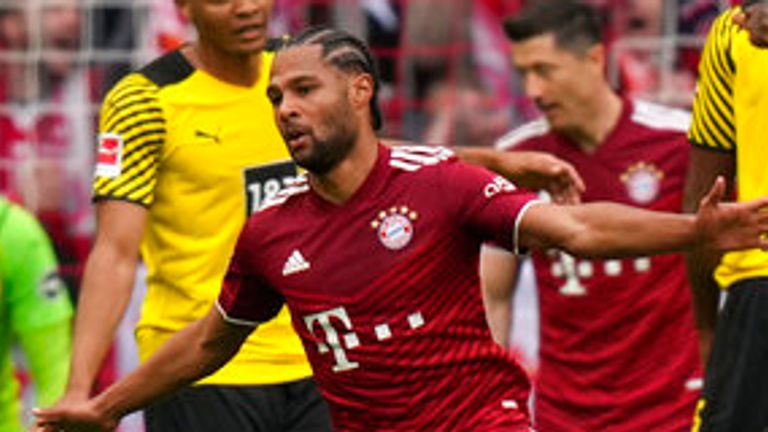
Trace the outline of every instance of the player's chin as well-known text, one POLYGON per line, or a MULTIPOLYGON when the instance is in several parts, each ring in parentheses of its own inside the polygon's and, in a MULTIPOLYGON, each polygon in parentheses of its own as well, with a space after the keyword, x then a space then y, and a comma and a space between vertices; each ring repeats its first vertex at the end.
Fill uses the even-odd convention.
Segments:
POLYGON ((306 147, 300 146, 288 146, 289 153, 294 161, 300 166, 307 169, 307 165, 312 165, 313 156, 311 152, 306 147))
POLYGON ((750 37, 750 41, 754 46, 759 48, 764 49, 768 48, 768 38, 764 37, 750 37))
POLYGON ((235 51, 239 54, 246 55, 250 55, 257 54, 261 52, 265 49, 267 42, 265 38, 258 38, 254 39, 241 39, 237 41, 237 43, 233 44, 235 51))

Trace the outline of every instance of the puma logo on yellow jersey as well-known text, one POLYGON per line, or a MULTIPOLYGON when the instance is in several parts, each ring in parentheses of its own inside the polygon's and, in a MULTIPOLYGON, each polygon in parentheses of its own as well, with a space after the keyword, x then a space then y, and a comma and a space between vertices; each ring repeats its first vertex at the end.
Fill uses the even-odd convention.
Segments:
POLYGON ((195 136, 196 138, 215 143, 216 144, 221 144, 219 133, 214 134, 201 130, 197 129, 196 131, 195 129, 195 136))

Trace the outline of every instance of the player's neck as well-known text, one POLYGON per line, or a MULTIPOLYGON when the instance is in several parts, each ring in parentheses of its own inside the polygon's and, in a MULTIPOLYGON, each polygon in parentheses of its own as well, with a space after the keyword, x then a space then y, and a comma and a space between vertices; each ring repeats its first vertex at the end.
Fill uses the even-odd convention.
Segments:
POLYGON ((246 87, 251 87, 259 78, 261 53, 249 54, 236 54, 226 53, 199 42, 186 46, 182 52, 192 64, 196 68, 200 69, 220 80, 228 83, 234 85, 246 87))
POLYGON ((310 172, 309 179, 310 185, 317 194, 325 200, 336 205, 343 205, 359 190, 374 168, 378 157, 378 139, 372 130, 361 131, 361 134, 350 153, 335 167, 325 175, 315 175, 310 172))
POLYGON ((606 88, 600 97, 593 98, 590 107, 582 112, 583 118, 579 127, 565 133, 577 143, 582 150, 588 153, 594 152, 604 143, 606 139, 616 126, 620 119, 622 111, 622 100, 611 88, 606 88))

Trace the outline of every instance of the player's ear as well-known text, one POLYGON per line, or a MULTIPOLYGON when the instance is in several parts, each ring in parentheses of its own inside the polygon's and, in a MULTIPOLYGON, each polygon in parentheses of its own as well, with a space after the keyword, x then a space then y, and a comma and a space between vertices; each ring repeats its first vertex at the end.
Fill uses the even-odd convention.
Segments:
POLYGON ((593 64, 601 71, 605 69, 606 63, 606 52, 605 47, 602 43, 598 43, 593 45, 587 49, 586 56, 592 64, 593 64))
POLYGON ((593 61, 600 63, 605 63, 605 45, 597 43, 593 45, 587 49, 587 56, 593 61))
POLYGON ((368 73, 361 73, 352 78, 350 92, 350 100, 356 108, 368 106, 370 101, 373 96, 373 90, 374 86, 373 79, 368 73))
POLYGON ((739 12, 734 14, 732 18, 733 23, 740 27, 740 28, 744 29, 746 28, 747 18, 746 14, 742 11, 739 12))

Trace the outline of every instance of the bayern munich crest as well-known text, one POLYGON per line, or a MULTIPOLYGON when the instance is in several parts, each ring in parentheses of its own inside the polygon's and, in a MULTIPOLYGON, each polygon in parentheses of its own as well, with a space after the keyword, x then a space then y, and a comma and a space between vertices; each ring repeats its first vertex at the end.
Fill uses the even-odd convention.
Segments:
POLYGON ((414 228, 413 223, 418 217, 418 213, 405 206, 395 206, 386 211, 381 211, 371 223, 371 228, 375 230, 380 241, 385 247, 391 250, 398 250, 403 248, 409 244, 413 237, 414 233, 414 228))
POLYGON ((661 181, 665 174, 653 164, 645 162, 639 162, 629 167, 621 176, 621 180, 626 186, 629 197, 634 201, 640 204, 647 204, 653 201, 659 195, 661 181))

